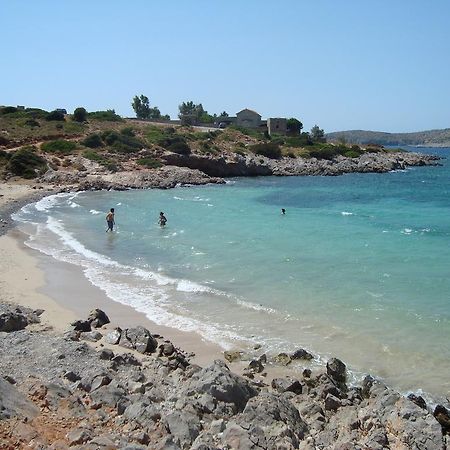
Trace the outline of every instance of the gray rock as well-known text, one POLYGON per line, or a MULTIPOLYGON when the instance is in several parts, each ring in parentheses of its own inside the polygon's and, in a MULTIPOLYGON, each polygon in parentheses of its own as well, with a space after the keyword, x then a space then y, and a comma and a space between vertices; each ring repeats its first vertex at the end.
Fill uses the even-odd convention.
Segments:
POLYGON ((435 408, 433 415, 439 423, 441 425, 443 433, 446 434, 450 434, 450 414, 449 410, 442 405, 438 404, 435 408))
POLYGON ((260 373, 264 371, 264 366, 262 362, 259 359, 250 361, 248 367, 249 369, 256 373, 260 373))
POLYGON ((225 364, 221 360, 216 360, 212 365, 203 369, 195 374, 192 378, 187 388, 189 392, 208 393, 217 400, 221 402, 233 403, 238 410, 243 410, 248 400, 258 393, 245 379, 231 372, 225 364))
POLYGON ((227 361, 231 363, 237 361, 241 360, 242 356, 243 356, 243 352, 239 351, 224 351, 224 357, 227 361))
POLYGON ((119 343, 122 334, 122 330, 120 327, 116 327, 105 336, 105 342, 109 344, 116 345, 119 343))
POLYGON ((410 400, 423 409, 426 409, 427 405, 426 406, 426 402, 422 396, 413 394, 414 393, 411 393, 406 397, 410 400))
POLYGON ((91 331, 91 325, 89 321, 85 320, 77 320, 71 323, 71 324, 73 327, 74 331, 87 332, 91 331))
POLYGON ((103 336, 100 332, 96 331, 91 331, 89 332, 81 332, 80 337, 80 339, 85 340, 92 342, 96 342, 100 340, 103 336))
POLYGON ((98 352, 99 359, 104 360, 110 360, 114 358, 114 352, 111 350, 107 349, 103 349, 98 352))
POLYGON ((0 332, 11 332, 21 330, 25 328, 28 324, 28 320, 23 314, 16 312, 7 312, 0 314, 0 332))
POLYGON ((105 312, 99 309, 95 309, 90 312, 90 313, 87 320, 88 321, 90 322, 92 327, 97 328, 101 327, 106 324, 111 322, 105 312))
POLYGON ((175 443, 179 445, 182 449, 186 449, 190 448, 193 442, 200 432, 202 427, 198 416, 188 411, 175 411, 170 413, 164 417, 164 422, 168 430, 172 435, 175 443))
POLYGON ((332 378, 338 382, 343 383, 345 383, 346 379, 346 366, 342 361, 337 358, 331 358, 327 363, 327 374, 332 378))
POLYGON ((288 354, 284 353, 280 353, 274 357, 275 364, 276 363, 285 366, 286 366, 291 363, 291 358, 288 354))
POLYGON ((110 376, 106 375, 100 375, 96 377, 95 377, 92 382, 91 385, 91 392, 94 391, 102 386, 108 385, 112 380, 110 376))
POLYGON ((156 340, 147 329, 141 326, 139 326, 134 328, 130 328, 123 331, 120 339, 119 344, 120 345, 127 348, 134 349, 141 353, 151 353, 155 351, 158 345, 156 340))
POLYGON ((162 356, 168 356, 172 355, 175 351, 175 349, 172 343, 164 343, 160 345, 159 346, 159 355, 162 356))
POLYGON ((293 380, 289 378, 273 378, 271 385, 273 389, 280 393, 288 392, 292 392, 296 394, 302 394, 302 387, 301 383, 297 380, 293 380))
POLYGON ((22 394, 18 391, 17 387, 4 380, 5 379, 0 378, 0 420, 15 417, 31 419, 38 415, 39 409, 22 394))
POLYGON ((91 440, 93 436, 93 434, 91 430, 84 428, 77 428, 77 429, 70 431, 66 436, 70 446, 72 446, 84 444, 91 440))
POLYGON ((330 411, 335 411, 339 409, 342 405, 342 403, 340 399, 331 394, 328 394, 325 399, 325 410, 330 411))
POLYGON ((297 349, 292 355, 291 353, 291 359, 294 360, 302 359, 305 360, 310 360, 314 358, 314 356, 310 353, 304 349, 300 348, 301 349, 297 349))
POLYGON ((72 371, 68 371, 62 376, 66 379, 71 382, 75 382, 81 379, 81 377, 77 374, 72 371))
POLYGON ((119 403, 126 396, 125 390, 114 381, 108 385, 102 386, 90 393, 91 398, 93 402, 101 406, 108 406, 112 408, 116 408, 119 403))
POLYGON ((150 403, 147 399, 142 401, 136 402, 131 403, 125 410, 123 414, 128 420, 133 421, 137 423, 142 426, 144 426, 150 422, 154 422, 158 421, 161 417, 161 411, 160 406, 150 403))

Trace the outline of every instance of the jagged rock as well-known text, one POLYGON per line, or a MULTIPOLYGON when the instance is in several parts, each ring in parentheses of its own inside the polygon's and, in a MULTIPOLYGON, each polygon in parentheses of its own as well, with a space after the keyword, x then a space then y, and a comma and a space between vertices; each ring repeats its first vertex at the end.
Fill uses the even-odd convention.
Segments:
POLYGON ((93 436, 93 434, 91 430, 84 428, 77 428, 77 429, 70 431, 66 436, 70 446, 72 446, 84 444, 91 440, 93 436))
POLYGON ((100 332, 96 331, 91 331, 89 332, 81 332, 80 335, 80 339, 85 340, 92 342, 96 342, 100 340, 103 336, 100 332))
POLYGON ((346 379, 346 366, 342 361, 337 358, 331 358, 327 363, 327 374, 332 378, 338 382, 345 383, 346 379))
POLYGON ((86 332, 90 332, 91 330, 91 326, 89 321, 85 320, 77 320, 71 323, 71 324, 74 328, 73 327, 74 331, 86 332))
POLYGON ((301 383, 297 380, 293 380, 289 378, 274 378, 271 384, 272 388, 281 393, 286 392, 292 392, 296 394, 302 394, 302 387, 301 383))
POLYGON ((68 371, 62 376, 66 379, 71 382, 75 382, 81 379, 81 377, 77 374, 72 371, 68 371))
POLYGON ((285 366, 286 366, 291 363, 291 358, 288 354, 284 353, 280 353, 274 357, 274 361, 278 364, 285 366))
POLYGON ((18 390, 16 386, 11 384, 0 377, 0 420, 13 417, 28 418, 33 418, 39 413, 39 409, 22 394, 18 390))
POLYGON ((25 328, 28 324, 28 321, 25 315, 15 312, 8 312, 0 314, 0 332, 11 332, 21 330, 25 328))
POLYGON ((325 399, 325 410, 330 411, 335 411, 341 407, 342 403, 340 399, 336 397, 332 394, 328 394, 325 399))
POLYGON ((105 339, 106 343, 114 345, 118 344, 121 338, 122 333, 122 329, 120 327, 116 327, 116 328, 109 332, 105 337, 105 339))
POLYGON ((310 353, 304 349, 300 348, 301 349, 297 349, 291 356, 291 359, 295 360, 299 359, 310 360, 314 358, 314 356, 310 353))
POLYGON ((99 309, 95 309, 90 312, 87 321, 89 321, 92 327, 97 328, 101 327, 106 324, 111 322, 105 312, 99 309))
POLYGON ((123 331, 120 339, 119 344, 124 347, 134 349, 141 353, 151 353, 155 351, 158 345, 156 340, 147 329, 141 326, 139 326, 134 328, 130 328, 123 331))
POLYGON ((168 356, 172 355, 175 351, 175 349, 172 343, 164 343, 160 345, 159 346, 159 355, 162 356, 168 356))
POLYGON ((307 368, 302 371, 302 376, 305 378, 310 378, 312 374, 312 371, 309 369, 307 368))
POLYGON ((243 353, 244 352, 238 351, 224 351, 224 358, 231 363, 237 361, 241 360, 243 353))
POLYGON ((433 415, 442 427, 442 429, 443 433, 450 434, 450 414, 449 410, 442 405, 437 405, 435 408, 433 415))
POLYGON ((257 395, 257 391, 243 378, 231 372, 225 364, 221 360, 216 360, 212 365, 201 370, 192 377, 188 386, 188 392, 201 392, 208 393, 217 400, 221 402, 233 403, 238 410, 243 410, 248 400, 253 396, 257 395))
POLYGON ((93 401, 99 405, 104 405, 113 408, 117 407, 118 403, 123 400, 125 395, 126 395, 125 390, 114 381, 109 384, 102 386, 90 392, 90 396, 93 401))
POLYGON ((202 427, 198 416, 188 411, 175 411, 170 413, 164 417, 164 422, 168 430, 172 435, 175 443, 179 445, 183 449, 188 449, 199 434, 202 427))
POLYGON ((104 360, 110 360, 114 358, 114 353, 112 350, 108 349, 103 349, 98 352, 99 359, 104 360))
POLYGON ((260 373, 264 371, 264 366, 260 359, 256 359, 258 360, 251 360, 248 366, 249 369, 256 373, 260 373))
POLYGON ((151 421, 155 422, 161 418, 161 410, 159 406, 151 403, 147 400, 143 400, 143 401, 131 403, 125 410, 123 413, 128 420, 133 421, 143 426, 147 424, 151 421))
POLYGON ((112 380, 108 375, 101 375, 94 378, 91 384, 91 392, 94 391, 102 386, 108 385, 112 380))
POLYGON ((422 396, 418 395, 418 396, 412 393, 411 393, 406 397, 410 400, 423 409, 426 409, 427 405, 426 406, 426 402, 422 396))

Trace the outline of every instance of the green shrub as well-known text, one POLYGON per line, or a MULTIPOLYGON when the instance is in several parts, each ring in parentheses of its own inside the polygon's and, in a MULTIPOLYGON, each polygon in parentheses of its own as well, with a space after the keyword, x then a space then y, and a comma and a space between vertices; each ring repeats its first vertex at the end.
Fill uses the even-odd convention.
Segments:
POLYGON ((107 131, 101 134, 104 141, 107 145, 111 146, 112 150, 118 153, 133 153, 142 149, 145 145, 141 140, 134 136, 131 136, 119 133, 115 131, 107 131))
POLYGON ((9 139, 8 139, 5 137, 1 135, 0 136, 0 145, 5 146, 6 146, 10 143, 9 139))
POLYGON ((91 119, 101 121, 105 121, 122 122, 123 120, 120 116, 116 114, 114 109, 111 110, 91 112, 87 114, 88 118, 91 119))
POLYGON ((309 133, 302 133, 301 135, 297 136, 287 136, 285 139, 285 145, 291 147, 301 147, 299 148, 306 146, 314 144, 310 138, 309 133))
POLYGON ((309 152, 310 156, 319 159, 323 159, 332 160, 338 154, 339 154, 337 150, 331 146, 323 146, 325 147, 311 149, 309 152))
POLYGON ((40 125, 38 121, 32 118, 25 120, 24 124, 25 126, 34 127, 40 127, 40 125))
POLYGON ((0 108, 0 115, 3 115, 15 113, 19 111, 16 107, 10 106, 7 106, 0 108))
POLYGON ((11 153, 7 152, 3 150, 0 150, 0 159, 7 160, 11 157, 11 153))
POLYGON ((144 166, 147 168, 158 168, 164 165, 159 161, 154 159, 155 158, 145 157, 147 158, 142 158, 137 160, 136 163, 140 165, 144 166))
POLYGON ((264 136, 264 132, 258 129, 250 128, 246 128, 235 125, 232 125, 227 128, 232 129, 233 129, 238 131, 245 135, 257 138, 261 138, 264 136))
POLYGON ((126 127, 122 129, 121 128, 120 132, 122 135, 134 137, 135 135, 135 133, 132 127, 126 127))
POLYGON ((191 152, 189 145, 185 142, 178 141, 180 142, 175 142, 171 144, 167 147, 168 150, 178 154, 185 155, 189 155, 191 152))
POLYGON ((34 178, 42 174, 47 168, 47 163, 43 158, 36 154, 36 147, 28 146, 20 149, 13 153, 9 159, 7 166, 7 169, 14 174, 29 179, 34 178))
POLYGON ((104 160, 104 159, 100 154, 95 151, 91 150, 87 150, 83 152, 83 156, 87 159, 91 160, 92 161, 100 162, 104 160))
POLYGON ((63 113, 55 110, 47 114, 47 115, 45 118, 45 120, 50 121, 65 121, 65 118, 63 113))
POLYGON ((348 158, 358 158, 361 154, 361 153, 351 150, 347 150, 349 151, 345 152, 343 156, 347 157, 348 158))
POLYGON ((103 146, 103 142, 101 136, 98 134, 92 134, 88 136, 81 142, 84 146, 91 148, 98 148, 103 146))
POLYGON ((146 130, 145 136, 148 142, 154 144, 158 144, 159 141, 165 137, 163 136, 170 135, 168 136, 175 134, 175 130, 173 127, 169 127, 164 129, 160 127, 153 126, 149 126, 146 130))
POLYGON ((271 143, 254 144, 256 145, 249 146, 249 150, 256 154, 264 156, 273 159, 277 159, 281 157, 281 150, 278 144, 269 142, 271 143))
POLYGON ((77 144, 74 142, 61 139, 62 140, 56 140, 47 142, 41 145, 41 150, 45 152, 51 153, 55 153, 65 155, 71 154, 77 148, 77 144))
POLYGON ((241 155, 241 156, 245 156, 245 152, 238 148, 239 149, 234 149, 234 153, 241 155))
POLYGON ((83 107, 79 107, 75 109, 73 115, 73 119, 77 122, 85 122, 87 119, 87 112, 85 108, 83 107))

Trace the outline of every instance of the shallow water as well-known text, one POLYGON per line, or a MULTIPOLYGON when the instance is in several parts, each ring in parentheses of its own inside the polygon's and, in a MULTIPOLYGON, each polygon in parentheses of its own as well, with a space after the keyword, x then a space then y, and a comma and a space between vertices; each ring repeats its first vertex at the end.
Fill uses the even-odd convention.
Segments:
MULTIPOLYGON (((158 323, 197 332, 227 348, 257 342, 270 351, 290 351, 301 345, 318 355, 317 364, 332 354, 346 361, 356 377, 368 371, 403 391, 422 389, 435 396, 449 396, 450 390, 450 163, 443 159, 443 167, 424 167, 384 174, 354 174, 337 177, 270 177, 235 179, 225 186, 184 187, 171 190, 152 190, 117 192, 92 192, 54 196, 28 206, 16 217, 30 235, 29 245, 62 260, 81 265, 90 281, 104 290, 111 299, 133 306, 158 323), (111 206, 116 209, 117 232, 106 233, 105 215, 111 206), (157 225, 159 211, 165 211, 169 223, 163 230, 157 225)), ((450 149, 423 149, 446 156, 450 149)))

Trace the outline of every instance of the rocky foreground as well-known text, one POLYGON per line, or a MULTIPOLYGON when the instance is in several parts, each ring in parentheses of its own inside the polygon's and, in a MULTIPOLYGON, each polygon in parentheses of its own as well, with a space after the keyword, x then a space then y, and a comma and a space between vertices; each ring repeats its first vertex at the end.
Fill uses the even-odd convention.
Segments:
MULTIPOLYGON (((339 360, 333 357, 322 372, 313 374, 307 368, 297 380, 290 377, 272 379, 271 384, 260 375, 257 382, 251 379, 254 374, 263 374, 268 359, 262 354, 251 362, 246 371, 247 379, 232 373, 223 361, 218 360, 203 368, 191 363, 188 355, 160 336, 152 334, 143 327, 125 329, 112 328, 105 313, 95 309, 86 320, 77 320, 63 336, 38 323, 42 312, 0 303, 0 449, 145 449, 305 449, 381 449, 406 449, 429 450, 446 449, 450 444, 450 411, 438 405, 432 413, 420 396, 405 398, 367 375, 361 386, 349 386, 346 381, 346 366, 339 360)), ((309 358, 308 353, 301 350, 295 353, 297 358, 309 358)))
POLYGON ((437 156, 408 152, 384 153, 386 152, 366 153, 357 158, 338 156, 331 160, 311 158, 288 158, 272 159, 257 155, 241 155, 237 153, 224 153, 218 156, 193 154, 185 156, 170 152, 165 152, 162 158, 166 165, 159 169, 145 170, 133 170, 110 173, 102 166, 79 156, 73 158, 69 166, 77 167, 78 170, 69 169, 49 170, 39 181, 60 186, 67 186, 67 189, 78 190, 102 189, 161 188, 171 188, 181 185, 199 185, 211 183, 224 183, 224 178, 243 176, 300 176, 311 175, 334 176, 350 173, 382 173, 414 166, 439 165, 437 156))

